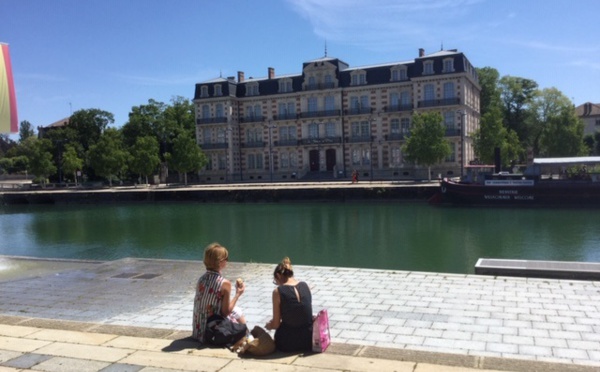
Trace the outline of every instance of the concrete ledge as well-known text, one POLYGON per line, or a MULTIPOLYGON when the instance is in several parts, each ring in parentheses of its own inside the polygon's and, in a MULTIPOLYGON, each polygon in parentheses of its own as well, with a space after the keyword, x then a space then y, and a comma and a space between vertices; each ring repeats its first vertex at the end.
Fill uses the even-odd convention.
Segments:
POLYGON ((475 274, 482 275, 525 277, 531 277, 557 279, 588 280, 600 280, 600 263, 590 262, 545 261, 543 260, 526 260, 496 259, 480 258, 475 265, 475 274))
MULTIPOLYGON (((378 359, 463 368, 471 370, 487 370, 525 372, 537 371, 552 372, 598 372, 598 367, 503 358, 432 352, 358 345, 333 343, 325 354, 364 358, 378 359)), ((190 339, 191 333, 161 329, 112 325, 15 316, 0 316, 0 324, 24 326, 35 328, 46 329, 74 330, 82 332, 97 333, 144 338, 151 338, 175 341, 170 345, 175 345, 173 351, 166 347, 165 352, 176 351, 183 349, 194 349, 195 342, 190 339)), ((276 358, 286 357, 287 354, 277 353, 276 358)), ((252 358, 254 359, 270 359, 266 358, 252 358)))

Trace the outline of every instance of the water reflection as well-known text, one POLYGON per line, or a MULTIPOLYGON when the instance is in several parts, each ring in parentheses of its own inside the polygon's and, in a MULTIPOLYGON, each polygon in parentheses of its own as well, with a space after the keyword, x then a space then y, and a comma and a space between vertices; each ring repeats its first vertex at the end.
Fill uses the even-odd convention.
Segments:
POLYGON ((434 208, 425 204, 397 203, 376 204, 367 203, 229 204, 172 204, 73 206, 13 206, 0 208, 0 254, 63 258, 94 259, 113 259, 131 256, 136 257, 185 259, 201 259, 203 246, 215 240, 229 247, 234 261, 276 263, 284 256, 289 256, 298 264, 462 273, 472 273, 474 264, 480 257, 582 261, 600 261, 600 234, 594 222, 595 212, 591 210, 558 210, 434 208))

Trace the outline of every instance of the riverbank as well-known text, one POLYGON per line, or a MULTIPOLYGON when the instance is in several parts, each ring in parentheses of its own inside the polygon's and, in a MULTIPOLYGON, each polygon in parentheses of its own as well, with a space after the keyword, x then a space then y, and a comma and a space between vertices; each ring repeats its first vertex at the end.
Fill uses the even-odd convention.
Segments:
POLYGON ((147 202, 197 202, 201 203, 212 202, 285 202, 324 201, 343 202, 347 201, 416 200, 426 201, 438 191, 439 181, 425 182, 385 182, 381 181, 352 183, 344 182, 307 182, 198 185, 148 185, 89 189, 77 188, 68 188, 22 189, 12 188, 0 189, 0 204, 8 205, 23 204, 81 204, 147 202))
MULTIPOLYGON (((599 282, 505 277, 295 265, 296 277, 311 285, 313 310, 328 308, 333 345, 325 354, 298 356, 277 354, 255 365, 225 350, 199 349, 189 342, 195 283, 204 269, 201 261, 136 259, 129 258, 112 261, 69 261, 45 260, 0 256, 6 267, 37 266, 36 275, 19 269, 20 276, 3 277, 0 271, 0 369, 29 361, 25 368, 50 371, 74 370, 65 367, 100 361, 95 371, 114 363, 114 370, 127 370, 124 365, 145 366, 178 370, 214 370, 269 370, 281 366, 284 370, 379 371, 468 371, 475 370, 592 372, 600 367, 600 344, 598 333, 600 322, 599 282), (330 364, 321 358, 331 358, 338 364, 330 364)), ((230 262, 224 271, 225 278, 243 277, 248 287, 239 302, 250 325, 263 325, 270 319, 273 264, 230 262)))

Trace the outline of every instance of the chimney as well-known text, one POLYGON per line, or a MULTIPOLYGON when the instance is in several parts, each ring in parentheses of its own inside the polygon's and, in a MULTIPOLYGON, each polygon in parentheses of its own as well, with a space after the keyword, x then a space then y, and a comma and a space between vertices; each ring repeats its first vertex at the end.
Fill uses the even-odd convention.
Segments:
POLYGON ((238 81, 239 83, 244 82, 244 72, 242 71, 238 71, 238 81))
POLYGON ((424 57, 425 53, 425 50, 423 48, 419 48, 419 57, 424 57))
POLYGON ((268 69, 268 77, 269 79, 273 79, 275 76, 275 72, 274 68, 270 67, 268 69))

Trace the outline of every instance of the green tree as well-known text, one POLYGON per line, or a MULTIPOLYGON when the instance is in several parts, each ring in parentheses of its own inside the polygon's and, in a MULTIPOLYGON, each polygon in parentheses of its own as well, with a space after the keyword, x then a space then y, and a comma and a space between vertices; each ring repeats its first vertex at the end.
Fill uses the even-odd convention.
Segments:
POLYGON ((107 179, 111 188, 112 186, 112 179, 126 170, 129 156, 128 152, 124 150, 121 134, 117 129, 111 128, 107 128, 104 132, 95 145, 92 145, 88 153, 90 165, 94 170, 96 174, 107 179))
POLYGON ((76 111, 69 119, 68 128, 72 128, 76 133, 77 141, 83 148, 86 151, 90 149, 92 145, 98 141, 105 130, 107 129, 108 125, 114 123, 114 117, 112 113, 98 109, 86 109, 76 111))
POLYGON ((498 71, 491 67, 485 67, 476 69, 478 76, 479 83, 481 87, 480 100, 480 114, 482 118, 488 111, 501 107, 501 92, 499 87, 500 75, 498 71))
POLYGON ((159 145, 157 139, 151 136, 147 136, 143 137, 139 137, 131 149, 130 170, 133 172, 137 173, 141 176, 145 176, 146 184, 148 183, 148 175, 153 173, 157 168, 160 163, 159 152, 159 145))
POLYGON ((543 149, 543 155, 549 157, 559 157, 580 156, 586 154, 586 149, 583 141, 584 123, 576 116, 574 107, 570 106, 561 111, 560 114, 551 118, 547 122, 540 140, 540 144, 543 149))
POLYGON ((149 99, 147 105, 134 106, 129 114, 129 121, 123 125, 122 129, 124 144, 128 147, 133 147, 138 137, 153 136, 159 140, 161 140, 165 131, 164 117, 163 113, 165 109, 165 104, 161 102, 149 99))
POLYGON ((29 121, 25 120, 20 123, 19 130, 19 142, 21 142, 25 140, 30 137, 34 136, 34 130, 32 125, 29 121))
POLYGON ((531 113, 530 107, 537 94, 538 84, 532 80, 519 77, 505 76, 500 79, 499 84, 501 95, 504 120, 504 125, 509 129, 515 131, 523 146, 530 146, 532 141, 530 137, 531 113))
POLYGON ((207 164, 208 160, 205 155, 195 141, 195 140, 185 133, 181 133, 173 140, 173 153, 167 154, 167 159, 171 167, 181 174, 184 174, 185 185, 187 185, 187 173, 193 171, 198 171, 204 167, 207 164))
POLYGON ((481 162, 485 164, 494 164, 495 160, 494 152, 496 147, 500 149, 502 164, 505 168, 513 161, 519 159, 522 153, 520 143, 515 132, 505 127, 502 122, 503 118, 499 108, 494 108, 486 113, 481 119, 480 123, 480 127, 473 135, 474 151, 481 162))
POLYGON ((30 146, 28 154, 29 166, 32 174, 34 174, 37 178, 41 180, 42 185, 46 185, 46 179, 52 175, 56 174, 57 168, 54 163, 52 153, 51 155, 52 143, 46 139, 37 139, 34 137, 30 137, 24 142, 30 142, 30 146))
POLYGON ((437 113, 429 113, 417 114, 413 116, 413 124, 410 135, 405 144, 403 150, 408 160, 428 167, 428 172, 429 180, 431 180, 431 165, 438 163, 451 154, 451 150, 449 142, 445 138, 445 126, 442 124, 443 120, 441 114, 437 113))
POLYGON ((79 156, 77 150, 74 145, 69 144, 65 146, 65 149, 62 156, 62 168, 65 173, 73 175, 74 182, 77 186, 77 171, 82 170, 84 162, 79 156))
POLYGON ((531 105, 532 114, 531 127, 531 143, 533 150, 534 156, 558 156, 558 154, 565 154, 565 156, 572 156, 579 155, 585 152, 582 147, 583 143, 583 123, 579 129, 579 121, 572 103, 562 92, 555 88, 547 88, 540 91, 534 99, 531 105), (558 149, 564 141, 564 148, 561 150, 558 149))

